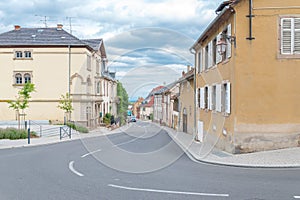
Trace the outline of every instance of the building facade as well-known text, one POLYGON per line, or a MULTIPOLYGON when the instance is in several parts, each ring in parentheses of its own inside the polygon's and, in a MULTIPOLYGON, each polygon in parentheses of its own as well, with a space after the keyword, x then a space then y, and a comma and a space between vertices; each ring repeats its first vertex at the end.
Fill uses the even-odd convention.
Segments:
POLYGON ((195 99, 194 90, 194 69, 189 66, 188 65, 187 70, 186 74, 185 72, 182 73, 182 77, 178 80, 179 88, 179 98, 178 96, 179 102, 179 107, 178 130, 192 135, 195 131, 194 123, 195 118, 194 111, 194 97, 195 99))
POLYGON ((63 30, 63 26, 59 24, 54 28, 22 28, 16 25, 14 30, 0 34, 0 54, 1 64, 0 71, 3 75, 0 87, 0 120, 16 120, 16 113, 12 110, 8 108, 8 101, 13 101, 19 89, 27 82, 35 84, 36 89, 29 103, 29 107, 26 111, 26 118, 32 120, 39 120, 64 121, 64 112, 57 107, 62 94, 70 93, 74 110, 70 119, 86 126, 93 127, 97 125, 100 120, 100 116, 108 112, 116 113, 116 82, 112 75, 107 68, 107 59, 104 44, 102 39, 88 40, 81 40, 63 30))
POLYGON ((300 11, 299 2, 292 0, 281 1, 277 0, 271 2, 267 0, 232 0, 223 2, 216 10, 217 16, 208 26, 191 48, 194 52, 197 72, 197 114, 198 136, 207 141, 214 143, 220 148, 233 153, 241 153, 300 146, 300 87, 300 81, 298 77, 300 73, 300 11))

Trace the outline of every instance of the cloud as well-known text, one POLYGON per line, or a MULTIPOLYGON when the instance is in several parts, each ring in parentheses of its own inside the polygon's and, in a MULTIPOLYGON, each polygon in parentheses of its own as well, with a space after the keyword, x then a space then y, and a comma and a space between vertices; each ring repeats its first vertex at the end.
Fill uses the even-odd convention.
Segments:
MULTIPOLYGON (((132 90, 133 86, 147 84, 152 81, 158 84, 168 83, 175 80, 180 76, 181 72, 188 65, 194 65, 194 58, 189 49, 204 29, 215 16, 214 10, 224 0, 113 0, 85 0, 84 3, 80 0, 33 0, 29 1, 9 0, 0 1, 0 32, 8 31, 13 29, 13 25, 18 24, 22 27, 44 27, 46 22, 49 27, 55 27, 57 23, 64 23, 64 29, 69 31, 72 26, 72 33, 79 38, 103 38, 109 61, 109 65, 110 69, 117 72, 117 77, 126 82, 124 85, 128 86, 128 90, 132 90)), ((145 90, 150 89, 145 86, 145 90)))

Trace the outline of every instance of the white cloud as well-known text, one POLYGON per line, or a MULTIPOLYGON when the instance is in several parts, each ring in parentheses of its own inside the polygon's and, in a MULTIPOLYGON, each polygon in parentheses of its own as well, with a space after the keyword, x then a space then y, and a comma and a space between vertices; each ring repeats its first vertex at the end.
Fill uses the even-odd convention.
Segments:
POLYGON ((54 27, 58 23, 63 23, 66 30, 69 30, 69 21, 66 17, 71 17, 73 34, 80 38, 103 38, 110 64, 111 69, 117 71, 117 76, 127 81, 128 89, 137 84, 141 85, 153 82, 158 84, 167 83, 175 80, 186 67, 187 63, 193 65, 193 56, 189 51, 190 47, 215 15, 214 10, 224 0, 113 0, 85 0, 84 3, 80 0, 41 0, 24 1, 14 0, 6 1, 0 1, 0 32, 9 31, 13 29, 13 25, 18 24, 22 27, 39 27, 44 26, 43 21, 46 17, 48 26, 54 27))

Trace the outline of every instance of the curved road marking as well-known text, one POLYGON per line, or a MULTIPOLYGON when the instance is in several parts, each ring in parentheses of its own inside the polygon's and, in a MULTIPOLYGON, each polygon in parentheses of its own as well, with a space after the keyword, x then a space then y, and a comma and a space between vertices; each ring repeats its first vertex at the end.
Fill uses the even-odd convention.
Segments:
POLYGON ((300 199, 300 196, 294 196, 295 199, 300 199))
POLYGON ((83 158, 87 156, 91 155, 97 152, 101 151, 101 149, 97 149, 99 150, 96 150, 92 152, 90 152, 81 156, 81 158, 83 158))
POLYGON ((229 197, 229 194, 221 194, 205 193, 187 192, 178 191, 160 190, 153 189, 139 188, 135 188, 122 186, 111 184, 107 185, 110 187, 122 189, 134 191, 154 192, 159 193, 176 194, 189 195, 206 196, 223 197, 229 197))
POLYGON ((69 164, 69 169, 75 174, 81 177, 84 176, 83 174, 75 170, 73 166, 74 165, 74 161, 71 161, 69 164))

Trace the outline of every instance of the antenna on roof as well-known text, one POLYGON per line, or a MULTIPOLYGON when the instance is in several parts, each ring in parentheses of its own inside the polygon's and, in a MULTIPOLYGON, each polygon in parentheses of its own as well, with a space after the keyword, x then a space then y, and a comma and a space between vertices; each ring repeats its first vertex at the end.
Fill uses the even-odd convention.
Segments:
POLYGON ((66 19, 69 20, 70 34, 72 34, 72 19, 76 17, 68 17, 67 15, 66 19))
POLYGON ((39 21, 42 21, 46 29, 48 27, 47 24, 47 20, 48 22, 49 18, 48 16, 34 15, 37 16, 45 18, 39 21))

